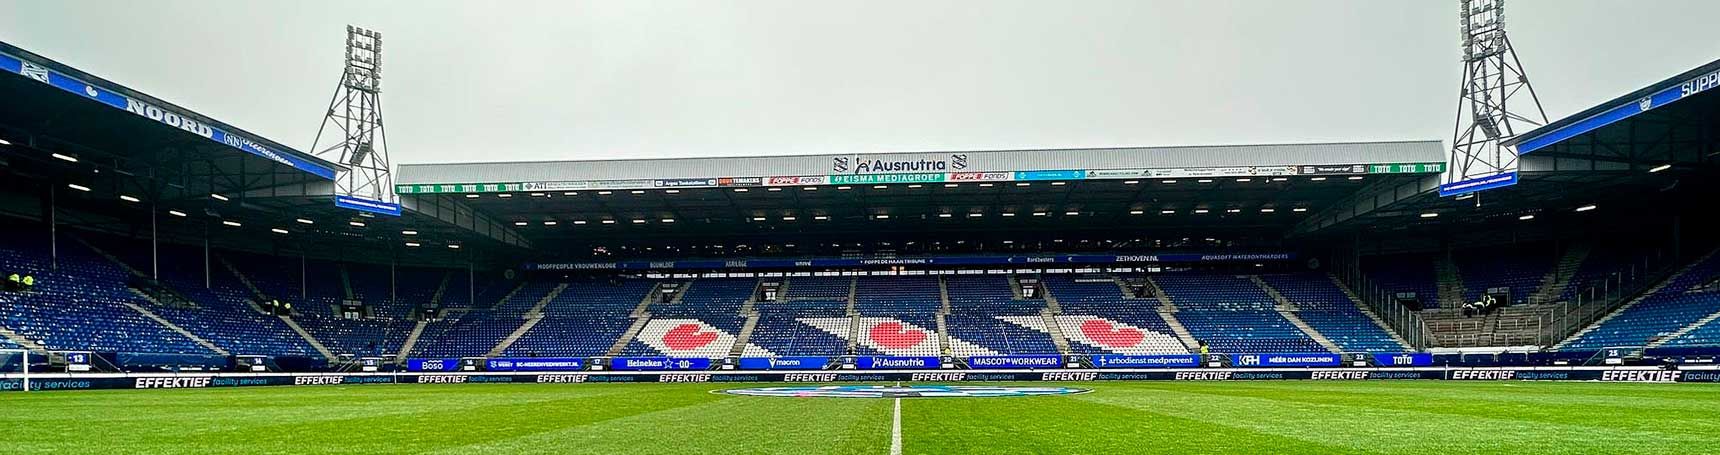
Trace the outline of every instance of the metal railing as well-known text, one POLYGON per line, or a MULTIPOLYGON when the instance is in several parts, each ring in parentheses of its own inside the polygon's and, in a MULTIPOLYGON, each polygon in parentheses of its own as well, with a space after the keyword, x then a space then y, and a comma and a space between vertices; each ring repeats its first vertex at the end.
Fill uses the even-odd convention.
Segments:
POLYGON ((1548 323, 1549 346, 1555 345, 1610 313, 1667 278, 1678 269, 1679 261, 1662 250, 1657 250, 1633 261, 1606 275, 1598 282, 1590 281, 1570 298, 1547 304, 1553 307, 1548 323))
POLYGON ((1392 293, 1377 286, 1364 274, 1355 263, 1347 266, 1337 268, 1334 274, 1366 305, 1372 310, 1389 326, 1407 341, 1416 350, 1424 350, 1431 346, 1432 333, 1420 315, 1414 311, 1397 303, 1392 297, 1392 293))

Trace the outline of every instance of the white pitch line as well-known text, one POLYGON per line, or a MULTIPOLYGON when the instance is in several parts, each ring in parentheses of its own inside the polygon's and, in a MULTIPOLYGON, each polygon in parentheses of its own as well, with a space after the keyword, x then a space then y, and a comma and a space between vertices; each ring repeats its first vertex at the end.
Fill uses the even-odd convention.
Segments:
POLYGON ((891 440, 890 455, 901 455, 903 447, 901 429, 901 398, 894 398, 894 412, 892 422, 892 433, 891 440))

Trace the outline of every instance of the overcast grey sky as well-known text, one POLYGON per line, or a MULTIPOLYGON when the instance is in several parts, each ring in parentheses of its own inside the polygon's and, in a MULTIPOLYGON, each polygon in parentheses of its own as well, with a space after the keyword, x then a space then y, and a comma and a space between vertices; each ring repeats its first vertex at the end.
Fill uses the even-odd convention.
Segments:
MULTIPOLYGON (((1456 2, 1451 0, 1257 1, 847 1, 757 0, 473 2, 433 1, 168 1, 0 0, 0 39, 308 152, 341 68, 345 24, 366 26, 385 34, 384 107, 394 162, 496 161, 1377 140, 1450 139, 1459 74, 1456 2)), ((1507 27, 1549 115, 1555 119, 1720 57, 1720 44, 1711 31, 1720 1, 1511 0, 1507 27)))

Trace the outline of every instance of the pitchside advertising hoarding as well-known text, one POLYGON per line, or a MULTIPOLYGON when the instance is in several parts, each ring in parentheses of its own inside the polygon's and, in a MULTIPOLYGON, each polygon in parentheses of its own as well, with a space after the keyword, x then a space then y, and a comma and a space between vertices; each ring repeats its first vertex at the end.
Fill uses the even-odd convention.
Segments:
POLYGON ((1194 368, 1200 366, 1200 356, 1196 354, 1180 355, 1135 355, 1101 354, 1091 356, 1090 361, 1094 367, 1105 369, 1116 368, 1194 368))
POLYGON ((1209 254, 1188 253, 1136 255, 1060 255, 1038 256, 940 256, 909 258, 869 259, 829 258, 725 260, 592 262, 572 263, 531 263, 522 265, 527 270, 698 270, 727 268, 732 269, 767 269, 801 267, 907 266, 1046 265, 1091 265, 1137 263, 1198 263, 1272 261, 1285 261, 1297 258, 1294 253, 1262 252, 1263 253, 1209 254))
POLYGON ((1062 356, 1058 355, 1015 355, 1011 356, 975 356, 967 358, 967 366, 972 369, 1039 369, 1060 368, 1064 366, 1062 356))
MULTIPOLYGON (((1381 163, 1376 164, 1292 165, 1183 168, 1020 170, 930 172, 855 172, 805 176, 734 176, 562 181, 435 183, 400 184, 395 186, 397 194, 485 193, 508 192, 573 192, 589 190, 624 190, 758 186, 812 186, 996 182, 1035 181, 1113 180, 1143 178, 1184 178, 1362 174, 1438 173, 1445 171, 1445 163, 1381 163)), ((917 169, 929 167, 924 165, 904 166, 882 166, 891 169, 917 169)))
MULTIPOLYGON (((238 373, 168 374, 160 373, 115 374, 37 374, 30 379, 29 390, 144 389, 392 384, 586 383, 643 382, 800 382, 823 383, 869 382, 1114 381, 1318 380, 1322 381, 1391 380, 1528 381, 1578 381, 1664 383, 1685 382, 1720 383, 1720 372, 1710 369, 1684 371, 1653 368, 1541 367, 1527 368, 1265 368, 1077 370, 1033 371, 1026 369, 983 371, 856 371, 752 372, 722 371, 672 372, 428 373, 258 374, 238 373)), ((15 373, 0 377, 0 391, 23 391, 23 379, 15 373)), ((936 358, 880 357, 895 362, 917 362, 936 358)))
POLYGON ((821 370, 830 365, 830 357, 800 356, 794 357, 744 357, 739 359, 738 368, 745 370, 821 370))

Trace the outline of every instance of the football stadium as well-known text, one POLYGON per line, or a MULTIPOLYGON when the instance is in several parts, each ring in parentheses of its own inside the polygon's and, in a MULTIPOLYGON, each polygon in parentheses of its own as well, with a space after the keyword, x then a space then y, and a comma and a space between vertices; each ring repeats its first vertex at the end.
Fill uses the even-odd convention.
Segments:
POLYGON ((419 163, 403 148, 389 158, 381 117, 383 33, 348 26, 343 73, 316 143, 279 142, 13 44, 0 43, 0 400, 0 451, 8 453, 1266 453, 1709 453, 1720 451, 1720 219, 1711 214, 1720 186, 1720 60, 1703 63, 1562 118, 1544 118, 1503 30, 1503 0, 1459 0, 1466 72, 1452 138, 1060 149, 878 151, 777 156, 419 163))

